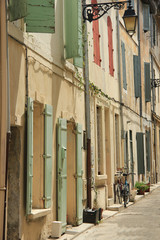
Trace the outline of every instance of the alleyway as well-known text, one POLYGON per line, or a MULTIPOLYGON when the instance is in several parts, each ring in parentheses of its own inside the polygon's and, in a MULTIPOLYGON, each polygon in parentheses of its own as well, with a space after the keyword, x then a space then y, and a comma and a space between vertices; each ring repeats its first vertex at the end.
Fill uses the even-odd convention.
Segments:
POLYGON ((135 204, 124 210, 113 217, 104 221, 104 222, 99 225, 92 228, 76 238, 76 240, 159 240, 160 238, 160 187, 150 194, 135 204))

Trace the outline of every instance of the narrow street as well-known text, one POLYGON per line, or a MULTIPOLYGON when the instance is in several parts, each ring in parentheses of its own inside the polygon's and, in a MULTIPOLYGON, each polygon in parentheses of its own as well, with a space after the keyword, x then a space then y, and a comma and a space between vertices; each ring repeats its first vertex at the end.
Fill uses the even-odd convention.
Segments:
POLYGON ((102 223, 86 231, 86 232, 75 238, 77 240, 160 240, 160 188, 157 189, 147 196, 133 205, 117 214, 115 216, 103 221, 102 223))

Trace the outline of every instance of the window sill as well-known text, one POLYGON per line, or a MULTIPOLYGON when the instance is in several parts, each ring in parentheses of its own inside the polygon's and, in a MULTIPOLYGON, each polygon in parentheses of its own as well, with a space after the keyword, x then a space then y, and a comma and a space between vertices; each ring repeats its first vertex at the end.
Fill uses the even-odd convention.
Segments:
POLYGON ((51 209, 32 209, 31 215, 30 213, 28 216, 27 216, 29 220, 34 220, 38 218, 44 217, 49 214, 51 213, 51 209))
POLYGON ((107 175, 96 175, 96 180, 95 178, 96 186, 102 186, 106 185, 107 181, 107 175))

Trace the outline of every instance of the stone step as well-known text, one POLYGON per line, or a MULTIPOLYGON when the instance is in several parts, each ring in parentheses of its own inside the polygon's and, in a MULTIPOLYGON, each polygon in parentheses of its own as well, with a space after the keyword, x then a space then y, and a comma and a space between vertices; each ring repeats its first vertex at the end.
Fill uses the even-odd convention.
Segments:
POLYGON ((107 210, 114 211, 119 211, 125 208, 124 207, 122 204, 114 204, 112 205, 107 207, 107 210))
POLYGON ((112 198, 108 198, 108 206, 110 206, 114 204, 114 199, 112 198))

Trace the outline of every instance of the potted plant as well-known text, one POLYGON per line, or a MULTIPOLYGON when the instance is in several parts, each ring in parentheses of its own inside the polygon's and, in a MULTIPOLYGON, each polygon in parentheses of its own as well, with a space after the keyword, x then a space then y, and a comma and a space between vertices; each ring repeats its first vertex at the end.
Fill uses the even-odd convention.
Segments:
POLYGON ((150 187, 143 182, 136 182, 135 187, 136 189, 137 187, 137 194, 140 195, 144 195, 144 194, 148 189, 150 187))

